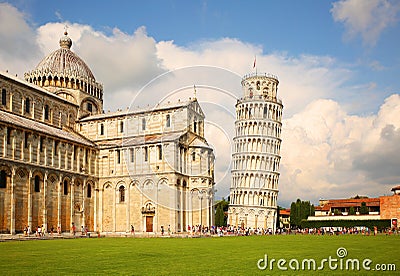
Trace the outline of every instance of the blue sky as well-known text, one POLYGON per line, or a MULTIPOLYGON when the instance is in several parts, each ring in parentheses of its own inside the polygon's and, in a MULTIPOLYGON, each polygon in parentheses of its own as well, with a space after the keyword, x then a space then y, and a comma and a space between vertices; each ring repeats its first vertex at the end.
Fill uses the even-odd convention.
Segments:
MULTIPOLYGON (((341 21, 335 21, 332 15, 333 1, 215 1, 116 1, 112 4, 95 1, 37 1, 12 1, 15 6, 26 13, 31 24, 40 26, 49 22, 71 22, 89 25, 99 31, 109 34, 115 28, 131 35, 139 26, 145 26, 148 35, 159 41, 173 40, 179 46, 194 47, 201 41, 216 40, 227 37, 260 46, 263 53, 284 52, 291 56, 308 55, 329 56, 344 64, 357 73, 348 83, 349 85, 372 82, 378 86, 380 93, 386 96, 399 89, 399 84, 396 80, 400 67, 400 40, 400 28, 398 21, 388 24, 371 43, 366 43, 359 32, 350 38, 346 38, 346 26, 341 21)), ((377 111, 375 105, 360 111, 368 112, 377 111)))
MULTIPOLYGON (((57 49, 65 24, 74 43, 72 49, 86 61, 96 77, 105 86, 105 109, 115 110, 125 106, 128 98, 136 98, 135 104, 143 106, 154 101, 154 92, 141 93, 143 97, 137 97, 144 85, 159 75, 169 71, 182 76, 186 83, 175 80, 175 84, 162 84, 164 91, 179 84, 198 87, 198 98, 203 105, 208 119, 229 137, 233 131, 234 97, 240 97, 240 76, 252 72, 252 63, 256 54, 258 71, 276 74, 280 78, 279 94, 284 104, 283 136, 279 204, 287 206, 298 197, 316 202, 319 198, 346 197, 362 194, 376 196, 389 193, 392 186, 400 184, 400 94, 399 72, 400 68, 400 2, 388 0, 292 1, 116 1, 104 3, 96 1, 0 1, 0 59, 0 70, 9 70, 20 75, 34 68, 44 56, 57 49), (202 83, 232 91, 233 98, 228 99, 200 87, 202 83), (212 70, 204 72, 204 65, 220 69, 218 73, 212 70), (183 70, 178 73, 176 69, 194 67, 195 71, 183 70)), ((212 131, 207 138, 217 151, 218 196, 227 196, 230 182, 229 170, 230 154, 229 143, 222 142, 212 131)))

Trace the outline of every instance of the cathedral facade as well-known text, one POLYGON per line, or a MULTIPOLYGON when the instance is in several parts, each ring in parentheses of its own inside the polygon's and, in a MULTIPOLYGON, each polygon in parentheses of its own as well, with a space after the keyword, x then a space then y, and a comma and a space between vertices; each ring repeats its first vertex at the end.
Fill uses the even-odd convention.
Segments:
POLYGON ((42 225, 48 231, 57 229, 66 232, 84 227, 91 231, 106 233, 128 232, 133 227, 138 232, 161 232, 161 227, 176 232, 184 232, 194 225, 213 226, 214 178, 214 153, 204 137, 204 115, 196 98, 174 103, 158 104, 153 108, 103 113, 103 88, 84 61, 71 50, 72 42, 66 31, 60 41, 60 48, 43 59, 34 70, 27 72, 22 80, 5 72, 0 74, 1 103, 0 108, 0 233, 18 233, 28 226, 32 229, 42 225))
POLYGON ((282 102, 277 98, 278 86, 279 82, 277 77, 269 74, 256 74, 247 75, 242 79, 243 97, 237 100, 236 108, 235 135, 233 139, 232 170, 231 174, 230 203, 228 211, 228 222, 231 226, 256 229, 268 229, 274 233, 277 217, 277 204, 279 173, 282 119, 282 102))

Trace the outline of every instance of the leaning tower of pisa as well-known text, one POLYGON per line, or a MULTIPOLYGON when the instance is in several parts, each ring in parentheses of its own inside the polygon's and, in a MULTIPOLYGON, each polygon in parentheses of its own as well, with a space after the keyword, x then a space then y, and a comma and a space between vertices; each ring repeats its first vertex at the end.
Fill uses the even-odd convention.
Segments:
POLYGON ((277 202, 279 173, 282 118, 282 102, 277 97, 278 86, 279 82, 276 76, 268 74, 253 74, 245 76, 242 80, 243 97, 237 100, 236 108, 235 135, 233 139, 234 147, 232 157, 232 176, 230 192, 230 202, 228 214, 228 223, 232 226, 264 229, 268 229, 274 233, 277 217, 277 202))

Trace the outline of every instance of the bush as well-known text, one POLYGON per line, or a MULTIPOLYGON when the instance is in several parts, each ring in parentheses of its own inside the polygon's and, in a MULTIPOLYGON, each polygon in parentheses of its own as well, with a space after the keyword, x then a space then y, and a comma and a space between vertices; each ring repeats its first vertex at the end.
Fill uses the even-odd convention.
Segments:
POLYGON ((304 228, 310 228, 331 227, 346 227, 346 228, 359 226, 363 226, 367 227, 371 229, 375 226, 380 230, 387 228, 391 226, 391 222, 389 218, 388 220, 340 220, 318 221, 312 221, 302 220, 301 223, 301 227, 304 228))

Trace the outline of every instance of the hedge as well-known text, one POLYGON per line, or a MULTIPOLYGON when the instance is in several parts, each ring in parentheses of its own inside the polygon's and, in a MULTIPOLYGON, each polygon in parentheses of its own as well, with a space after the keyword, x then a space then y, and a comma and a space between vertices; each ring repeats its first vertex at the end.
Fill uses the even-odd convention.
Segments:
POLYGON ((304 220, 304 218, 301 222, 301 227, 304 228, 309 228, 332 227, 347 227, 345 228, 351 227, 362 226, 367 227, 371 229, 375 226, 380 230, 391 227, 391 221, 390 219, 380 220, 339 220, 317 221, 312 221, 304 220))

